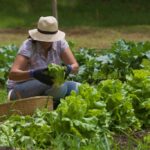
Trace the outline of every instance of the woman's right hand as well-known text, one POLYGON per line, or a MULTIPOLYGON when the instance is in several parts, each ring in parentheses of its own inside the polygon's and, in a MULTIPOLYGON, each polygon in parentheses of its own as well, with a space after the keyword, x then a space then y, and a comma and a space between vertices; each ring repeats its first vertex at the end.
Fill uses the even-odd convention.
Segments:
POLYGON ((54 81, 53 83, 53 76, 52 78, 49 74, 48 76, 48 68, 46 68, 42 69, 30 70, 29 74, 30 72, 30 77, 33 78, 34 78, 45 84, 49 85, 53 85, 54 81))

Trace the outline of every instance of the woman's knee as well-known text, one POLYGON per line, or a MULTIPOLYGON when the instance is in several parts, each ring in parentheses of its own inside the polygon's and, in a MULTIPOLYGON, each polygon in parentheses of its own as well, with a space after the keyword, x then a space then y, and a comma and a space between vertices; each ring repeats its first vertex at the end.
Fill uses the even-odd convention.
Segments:
POLYGON ((59 100, 57 99, 64 98, 66 96, 70 95, 71 93, 71 91, 75 91, 76 93, 78 92, 78 88, 81 84, 78 82, 70 81, 66 81, 65 83, 58 87, 55 87, 55 86, 45 91, 44 95, 48 95, 53 97, 54 99, 55 100, 59 100))
POLYGON ((60 85, 62 86, 56 87, 55 86, 45 91, 45 95, 49 95, 53 97, 55 101, 56 100, 59 100, 57 99, 64 98, 66 96, 67 90, 67 86, 64 84, 60 85))
POLYGON ((81 84, 78 82, 71 81, 67 81, 63 84, 66 84, 67 88, 67 93, 66 94, 67 96, 71 94, 71 91, 76 91, 74 92, 78 93, 78 88, 81 84))
POLYGON ((44 92, 46 90, 50 88, 50 87, 42 83, 37 80, 30 80, 28 81, 16 84, 16 86, 11 91, 9 94, 10 100, 14 100, 17 99, 30 97, 35 96, 41 96, 44 92))

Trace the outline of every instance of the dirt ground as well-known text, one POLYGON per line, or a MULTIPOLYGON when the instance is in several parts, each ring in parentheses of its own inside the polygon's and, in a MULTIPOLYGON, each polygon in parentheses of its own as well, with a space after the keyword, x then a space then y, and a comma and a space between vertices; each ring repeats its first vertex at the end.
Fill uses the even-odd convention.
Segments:
MULTIPOLYGON (((121 27, 95 28, 83 27, 67 28, 59 29, 62 30, 66 33, 66 39, 71 41, 76 44, 75 45, 77 49, 83 47, 101 49, 105 48, 109 48, 111 45, 111 44, 120 39, 124 39, 127 41, 136 41, 134 42, 143 41, 150 41, 150 25, 147 25, 143 26, 139 26, 121 27)), ((0 29, 0 46, 1 46, 9 44, 15 44, 19 46, 28 36, 28 29, 0 29)))

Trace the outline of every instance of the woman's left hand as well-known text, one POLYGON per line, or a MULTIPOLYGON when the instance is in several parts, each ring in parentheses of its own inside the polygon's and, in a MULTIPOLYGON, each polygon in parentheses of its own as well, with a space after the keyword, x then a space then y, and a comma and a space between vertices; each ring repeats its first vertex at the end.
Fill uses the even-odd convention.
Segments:
POLYGON ((70 65, 66 65, 65 68, 65 80, 71 72, 72 70, 72 66, 70 65))

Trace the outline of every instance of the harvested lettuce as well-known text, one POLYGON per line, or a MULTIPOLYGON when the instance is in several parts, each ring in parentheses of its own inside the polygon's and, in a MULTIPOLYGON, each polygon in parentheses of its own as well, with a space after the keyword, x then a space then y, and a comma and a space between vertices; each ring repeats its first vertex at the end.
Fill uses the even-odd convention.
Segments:
POLYGON ((64 83, 65 79, 65 76, 64 67, 53 63, 51 64, 49 64, 48 67, 48 73, 53 79, 54 77, 53 82, 54 80, 54 85, 57 86, 62 85, 60 84, 64 83))

